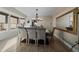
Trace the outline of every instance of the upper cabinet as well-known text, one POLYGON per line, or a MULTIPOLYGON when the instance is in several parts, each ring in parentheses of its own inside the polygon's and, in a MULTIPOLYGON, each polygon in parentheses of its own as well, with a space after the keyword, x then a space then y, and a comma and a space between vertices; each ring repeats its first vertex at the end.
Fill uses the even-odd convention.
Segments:
POLYGON ((74 8, 73 10, 66 12, 68 13, 63 14, 56 18, 56 28, 58 28, 67 32, 75 34, 77 33, 77 28, 78 16, 79 11, 78 8, 74 8))

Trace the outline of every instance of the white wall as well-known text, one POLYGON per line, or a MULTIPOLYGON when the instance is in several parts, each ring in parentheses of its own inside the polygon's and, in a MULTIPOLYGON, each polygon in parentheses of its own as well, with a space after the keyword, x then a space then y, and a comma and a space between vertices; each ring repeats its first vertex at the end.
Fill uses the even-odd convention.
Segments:
POLYGON ((32 23, 32 18, 30 17, 28 17, 26 18, 25 27, 30 27, 30 26, 32 23), (30 21, 30 23, 27 23, 27 21, 30 21))
MULTIPOLYGON (((11 30, 1 31, 0 32, 0 51, 7 51, 7 49, 11 48, 9 47, 14 48, 10 51, 15 51, 16 48, 15 47, 11 47, 12 45, 16 43, 17 39, 18 38, 14 39, 17 35, 17 29, 9 29, 11 30)), ((19 17, 26 17, 24 15, 22 16, 23 15, 19 13, 18 15, 18 12, 15 13, 9 10, 4 8, 0 8, 0 12, 1 11, 10 15, 13 15, 19 17)), ((8 24, 9 26, 11 25, 9 24, 8 24)), ((10 19, 9 18, 9 20, 10 20, 10 19)))
MULTIPOLYGON (((48 30, 52 30, 53 26, 52 20, 53 22, 52 17, 53 16, 41 16, 43 17, 38 17, 43 21, 38 21, 37 24, 38 26, 42 25, 48 30)), ((26 20, 26 25, 27 27, 31 25, 31 24, 32 17, 28 17, 26 20), (28 19, 30 22, 30 23, 27 23, 28 19)))
POLYGON ((44 21, 40 21, 36 24, 40 26, 41 25, 42 25, 48 30, 52 30, 53 29, 52 22, 53 21, 51 16, 46 16, 48 17, 39 17, 44 21))
POLYGON ((7 51, 8 49, 9 51, 16 51, 16 46, 18 46, 16 44, 18 37, 16 37, 17 36, 17 29, 13 29, 13 30, 2 31, 2 32, 0 32, 0 51, 7 51), (16 45, 15 47, 12 47, 13 45, 16 45), (11 47, 11 48, 10 47, 11 47))
POLYGON ((0 34, 0 40, 3 40, 11 38, 17 36, 17 29, 11 29, 13 30, 1 31, 0 34))
MULTIPOLYGON (((14 36, 16 33, 16 29, 12 30, 14 29, 9 29, 11 30, 1 31, 0 32, 0 40, 3 39, 5 39, 11 36, 14 36), (12 33, 13 33, 13 34, 12 35, 12 33)), ((22 16, 19 14, 19 15, 16 13, 10 11, 3 8, 0 8, 0 12, 1 11, 5 13, 9 13, 8 14, 20 17, 24 17, 22 16)), ((10 27, 10 24, 9 25, 10 27)))
POLYGON ((24 15, 22 16, 22 14, 17 12, 15 12, 11 10, 4 8, 0 7, 0 11, 8 14, 13 15, 18 17, 26 17, 24 15))
POLYGON ((18 15, 22 17, 28 17, 25 15, 24 14, 13 7, 1 7, 4 9, 9 11, 10 13, 11 11, 11 15, 13 13, 18 15))

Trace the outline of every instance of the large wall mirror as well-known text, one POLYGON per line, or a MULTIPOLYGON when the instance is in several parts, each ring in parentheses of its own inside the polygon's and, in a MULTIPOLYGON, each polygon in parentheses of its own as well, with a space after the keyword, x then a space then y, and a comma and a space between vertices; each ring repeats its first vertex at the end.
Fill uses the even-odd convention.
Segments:
POLYGON ((79 11, 78 8, 74 8, 73 10, 69 11, 68 12, 64 14, 59 16, 59 17, 56 18, 56 28, 57 28, 64 31, 75 34, 77 33, 77 26, 78 14, 79 11))

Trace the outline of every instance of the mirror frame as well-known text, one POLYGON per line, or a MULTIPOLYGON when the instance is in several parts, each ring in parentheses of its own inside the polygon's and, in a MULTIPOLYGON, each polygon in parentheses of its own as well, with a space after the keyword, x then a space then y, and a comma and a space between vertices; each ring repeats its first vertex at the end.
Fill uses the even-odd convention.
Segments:
POLYGON ((57 17, 56 16, 56 20, 61 17, 72 12, 73 12, 73 31, 69 31, 64 29, 54 27, 56 28, 54 29, 56 29, 66 32, 74 34, 77 34, 77 31, 78 19, 79 10, 77 6, 76 8, 73 9, 57 17))

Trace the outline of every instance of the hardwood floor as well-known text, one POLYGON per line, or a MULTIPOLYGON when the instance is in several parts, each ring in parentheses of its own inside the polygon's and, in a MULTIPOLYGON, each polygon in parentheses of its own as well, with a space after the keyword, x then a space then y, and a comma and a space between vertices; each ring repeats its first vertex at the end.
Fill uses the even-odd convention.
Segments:
POLYGON ((49 45, 43 46, 45 45, 39 45, 37 46, 33 44, 26 45, 25 43, 21 43, 21 45, 19 45, 16 49, 17 52, 71 52, 73 50, 70 49, 59 40, 58 39, 54 37, 54 40, 49 40, 49 45))

